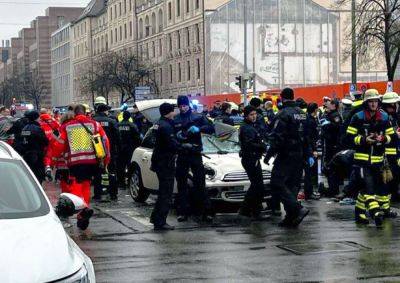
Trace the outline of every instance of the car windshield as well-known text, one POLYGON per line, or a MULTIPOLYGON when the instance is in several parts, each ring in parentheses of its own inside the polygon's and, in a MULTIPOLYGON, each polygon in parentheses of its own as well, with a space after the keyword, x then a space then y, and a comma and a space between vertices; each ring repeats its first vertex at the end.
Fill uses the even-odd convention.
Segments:
POLYGON ((222 137, 218 137, 215 135, 202 135, 203 149, 203 153, 206 154, 217 154, 238 153, 240 150, 240 146, 238 140, 238 131, 234 132, 222 137))
POLYGON ((0 159, 0 219, 7 219, 28 218, 42 216, 49 212, 49 207, 46 200, 38 186, 21 161, 7 160, 0 159))

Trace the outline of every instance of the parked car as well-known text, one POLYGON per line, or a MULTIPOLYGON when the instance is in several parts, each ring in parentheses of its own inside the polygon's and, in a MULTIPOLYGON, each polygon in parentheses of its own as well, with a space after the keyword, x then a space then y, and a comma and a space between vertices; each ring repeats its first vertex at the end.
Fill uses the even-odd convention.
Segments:
POLYGON ((32 172, 21 157, 6 143, 0 141, 0 248, 1 252, 0 261, 0 283, 11 282, 95 282, 95 277, 93 265, 89 257, 85 255, 72 239, 67 235, 59 219, 55 213, 45 193, 32 172))
MULTIPOLYGON (((248 177, 241 164, 241 160, 239 156, 240 147, 238 141, 238 132, 236 128, 222 123, 216 123, 216 135, 203 135, 203 161, 206 171, 206 187, 211 200, 228 202, 232 203, 237 202, 242 202, 245 194, 250 185, 248 177)), ((141 146, 136 149, 132 156, 128 182, 130 194, 135 201, 140 202, 145 202, 151 193, 156 194, 159 186, 156 174, 150 170, 152 153, 153 151, 155 137, 151 128, 145 136, 141 146)), ((159 105, 164 102, 176 104, 176 100, 160 99, 157 100, 138 102, 136 104, 141 112, 147 119, 153 123, 160 117, 158 110, 159 105)), ((268 191, 272 167, 269 165, 262 164, 263 168, 264 182, 268 191)), ((175 193, 177 192, 175 183, 175 193)))

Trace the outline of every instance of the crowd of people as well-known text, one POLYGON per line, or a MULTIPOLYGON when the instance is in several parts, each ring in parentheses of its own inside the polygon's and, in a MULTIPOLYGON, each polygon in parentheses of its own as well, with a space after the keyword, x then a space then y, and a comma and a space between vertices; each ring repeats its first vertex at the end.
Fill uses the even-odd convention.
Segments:
POLYGON ((70 106, 67 112, 62 115, 55 109, 52 114, 48 109, 27 111, 21 119, 14 119, 6 107, 0 105, 0 139, 12 145, 23 158, 41 183, 54 178, 60 185, 62 192, 72 193, 84 199, 88 207, 78 214, 78 227, 85 230, 94 211, 89 206, 91 199, 97 202, 118 200, 118 188, 126 188, 127 172, 133 152, 141 143, 145 134, 151 127, 155 137, 151 166, 159 181, 159 194, 150 220, 156 230, 171 230, 175 228, 165 221, 171 208, 175 179, 178 190, 176 205, 178 222, 185 222, 191 214, 201 221, 212 222, 214 214, 206 189, 202 152, 203 148, 201 135, 215 133, 214 123, 219 122, 239 128, 240 159, 251 183, 239 211, 239 216, 260 219, 262 215, 265 188, 261 162, 273 165, 270 184, 272 198, 269 205, 273 215, 281 215, 280 208, 282 203, 286 213, 279 225, 287 227, 297 227, 310 212, 298 200, 303 197, 307 200, 317 200, 322 196, 332 197, 344 204, 355 204, 355 219, 357 223, 367 224, 372 220, 380 227, 384 219, 398 216, 390 208, 391 199, 399 197, 398 192, 400 163, 398 147, 399 96, 392 91, 380 96, 376 89, 353 93, 351 97, 340 100, 324 96, 322 107, 315 102, 307 103, 301 98, 294 99, 295 95, 293 89, 287 88, 282 91, 276 105, 269 98, 263 101, 255 96, 248 105, 232 109, 232 103, 217 101, 210 111, 206 108, 201 111, 192 106, 188 96, 179 96, 177 100, 178 112, 173 104, 163 103, 159 109, 161 118, 153 125, 134 107, 130 113, 127 105, 123 105, 119 114, 115 117, 109 113, 110 109, 104 97, 96 97, 93 110, 87 105, 81 104, 70 106), (318 163, 327 180, 327 188, 319 183, 318 163), (188 183, 189 177, 194 188, 190 190, 188 183), (94 188, 92 197, 91 188, 92 184, 94 188))

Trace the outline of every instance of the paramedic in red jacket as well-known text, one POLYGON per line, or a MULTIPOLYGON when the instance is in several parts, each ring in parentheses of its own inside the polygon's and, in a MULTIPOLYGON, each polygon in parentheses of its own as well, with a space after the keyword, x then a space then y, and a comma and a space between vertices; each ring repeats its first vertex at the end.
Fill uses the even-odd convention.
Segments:
MULTIPOLYGON (((83 198, 88 205, 90 204, 91 182, 94 176, 98 170, 99 166, 107 166, 110 160, 109 147, 109 141, 103 129, 100 124, 85 115, 85 107, 79 104, 74 107, 75 118, 61 126, 60 131, 60 136, 55 147, 55 156, 67 155, 67 162, 69 170, 71 182, 69 188, 71 193, 83 198), (99 134, 101 137, 105 146, 106 154, 105 159, 99 162, 96 156, 90 136, 82 125, 83 124, 94 134, 99 134)), ((83 230, 87 228, 89 224, 89 220, 93 213, 93 209, 87 208, 78 214, 78 227, 83 230)))

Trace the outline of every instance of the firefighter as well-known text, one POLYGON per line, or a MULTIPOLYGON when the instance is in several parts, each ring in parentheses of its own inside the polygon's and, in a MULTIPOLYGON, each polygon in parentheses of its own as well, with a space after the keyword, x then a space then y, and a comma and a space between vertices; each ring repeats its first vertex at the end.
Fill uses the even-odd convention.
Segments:
POLYGON ((126 171, 129 165, 134 151, 141 143, 141 138, 140 133, 136 125, 132 121, 131 115, 129 111, 124 111, 122 117, 122 121, 118 123, 118 127, 120 139, 120 151, 118 165, 118 181, 121 187, 126 188, 126 171))
POLYGON ((329 170, 328 164, 332 159, 335 154, 340 151, 340 135, 342 123, 342 118, 339 112, 339 101, 336 99, 332 99, 327 105, 326 113, 325 118, 321 120, 321 135, 323 142, 323 157, 324 171, 327 176, 329 188, 328 195, 333 196, 338 195, 339 193, 340 178, 336 174, 335 170, 329 170))
POLYGON ((205 188, 205 171, 202 158, 202 154, 203 147, 201 133, 210 134, 215 132, 213 125, 202 115, 192 113, 190 106, 189 100, 187 96, 178 96, 177 103, 180 113, 174 119, 175 129, 179 142, 187 144, 185 148, 179 151, 177 160, 176 176, 178 191, 177 213, 179 222, 186 221, 190 212, 202 216, 202 220, 208 222, 212 222, 212 217, 211 204, 205 188), (194 186, 193 193, 195 193, 193 211, 190 211, 189 199, 189 191, 188 184, 189 170, 191 171, 194 186))
POLYGON ((47 147, 49 142, 44 132, 40 126, 39 121, 39 112, 32 110, 25 115, 28 119, 28 123, 22 130, 21 135, 22 141, 21 154, 26 162, 33 172, 40 183, 42 183, 45 179, 45 170, 44 159, 47 147))
POLYGON ((308 214, 309 210, 301 206, 297 199, 297 188, 299 187, 303 169, 303 160, 306 159, 311 167, 314 165, 315 161, 313 157, 305 131, 306 115, 295 103, 293 90, 289 88, 284 88, 280 94, 283 104, 283 108, 276 116, 273 128, 269 137, 269 147, 264 161, 267 165, 272 157, 276 156, 271 176, 271 189, 275 198, 279 198, 283 204, 286 214, 284 219, 279 225, 285 227, 297 227, 308 214))
MULTIPOLYGON (((86 110, 85 106, 79 104, 74 107, 75 117, 62 125, 60 128, 60 135, 54 148, 54 156, 59 157, 65 155, 67 156, 67 161, 70 177, 70 181, 69 192, 82 198, 88 206, 90 205, 91 189, 91 181, 97 174, 100 167, 106 167, 110 160, 109 149, 109 142, 105 132, 100 124, 85 115, 86 110), (99 135, 104 148, 105 154, 103 159, 99 160, 92 139, 93 135, 99 135)), ((89 224, 89 220, 93 214, 93 210, 88 207, 81 211, 77 217, 77 227, 85 231, 89 224)))
POLYGON ((95 201, 102 201, 102 197, 103 187, 107 187, 109 196, 111 201, 118 201, 118 186, 116 172, 117 174, 117 164, 120 140, 119 137, 118 125, 115 119, 109 118, 108 112, 111 108, 108 106, 105 97, 100 96, 95 99, 94 105, 95 107, 95 114, 92 118, 100 124, 104 130, 108 138, 110 145, 110 152, 111 158, 109 163, 107 167, 103 168, 98 173, 94 180, 94 197, 93 197, 95 201))
POLYGON ((264 193, 264 187, 262 170, 260 160, 262 156, 266 151, 266 144, 264 141, 264 135, 263 130, 257 122, 257 111, 255 107, 249 105, 244 108, 244 121, 240 128, 239 135, 239 140, 241 148, 240 152, 241 162, 249 178, 251 184, 245 196, 242 206, 239 211, 239 215, 250 217, 258 218, 262 209, 262 204, 264 193))
POLYGON ((165 230, 172 230, 175 228, 167 224, 166 220, 171 206, 174 183, 177 153, 180 145, 176 138, 174 130, 174 123, 173 119, 175 115, 174 106, 168 103, 164 103, 160 105, 159 109, 161 117, 154 127, 155 132, 155 145, 152 156, 151 163, 151 170, 157 173, 159 185, 158 197, 151 216, 151 221, 154 225, 154 230, 158 231, 165 230))
MULTIPOLYGON (((385 194, 381 196, 377 196, 379 202, 382 210, 385 212, 385 216, 393 218, 397 216, 395 212, 390 210, 390 202, 392 198, 398 199, 398 186, 400 182, 400 173, 399 166, 397 160, 399 154, 397 146, 399 140, 397 134, 393 140, 390 143, 385 150, 385 155, 389 164, 390 168, 392 172, 393 178, 387 185, 387 190, 385 194)), ((399 127, 399 122, 398 103, 400 98, 397 93, 393 92, 389 92, 384 94, 382 98, 382 108, 389 116, 390 121, 395 130, 398 131, 399 127)))
POLYGON ((385 151, 388 146, 395 137, 395 132, 390 123, 388 115, 379 108, 379 92, 374 89, 370 89, 365 92, 364 99, 364 109, 353 116, 346 132, 349 143, 355 150, 354 157, 354 161, 355 171, 358 178, 363 180, 364 185, 358 195, 355 210, 355 219, 357 223, 368 224, 367 211, 378 227, 382 225, 384 214, 378 202, 379 196, 383 196, 385 192, 385 185, 383 181, 381 170, 383 164, 385 151))

